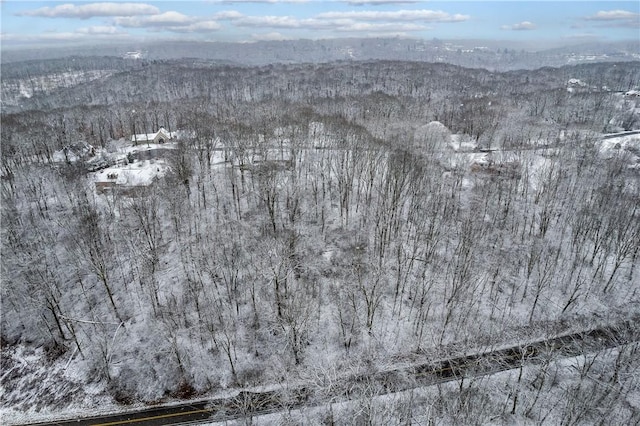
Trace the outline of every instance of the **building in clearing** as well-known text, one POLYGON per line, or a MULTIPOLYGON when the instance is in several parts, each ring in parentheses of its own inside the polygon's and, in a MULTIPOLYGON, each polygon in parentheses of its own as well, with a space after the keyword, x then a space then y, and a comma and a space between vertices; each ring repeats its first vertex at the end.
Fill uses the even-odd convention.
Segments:
POLYGON ((135 145, 142 143, 148 143, 161 144, 166 142, 172 139, 172 135, 162 127, 155 133, 143 134, 135 134, 131 136, 131 141, 135 145))
POLYGON ((152 186, 155 182, 166 174, 168 167, 164 161, 149 160, 146 160, 122 166, 114 166, 96 172, 93 176, 96 192, 100 194, 116 191, 125 195, 132 195, 139 191, 152 186))

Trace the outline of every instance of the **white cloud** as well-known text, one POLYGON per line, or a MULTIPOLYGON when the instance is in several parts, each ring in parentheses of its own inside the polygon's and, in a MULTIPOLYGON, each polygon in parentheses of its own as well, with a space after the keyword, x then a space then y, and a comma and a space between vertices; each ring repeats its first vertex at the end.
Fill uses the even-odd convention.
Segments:
POLYGON ((156 27, 186 26, 195 23, 198 19, 173 11, 169 11, 160 14, 148 16, 136 17, 121 17, 115 18, 115 23, 120 26, 131 28, 156 27))
MULTIPOLYGON (((215 19, 190 16, 174 11, 169 11, 156 15, 137 17, 121 17, 115 18, 114 23, 125 28, 146 28, 153 32, 166 31, 181 33, 204 33, 217 31, 221 29, 222 25, 215 19)), ((239 14, 228 14, 226 18, 231 19, 243 15, 239 14)))
POLYGON ((535 24, 529 21, 524 21, 519 23, 511 25, 505 25, 501 26, 501 29, 506 30, 522 31, 529 30, 533 30, 537 28, 535 24))
POLYGON ((380 23, 358 22, 355 21, 351 23, 344 23, 341 25, 337 25, 334 29, 335 31, 346 32, 374 32, 397 33, 402 33, 420 31, 428 30, 430 28, 420 25, 408 23, 380 23))
POLYGON ((78 28, 75 32, 80 34, 97 35, 105 35, 124 34, 117 27, 113 26, 90 26, 88 27, 78 28))
POLYGON ((68 4, 59 5, 54 7, 43 7, 38 9, 21 12, 16 15, 21 16, 44 17, 53 18, 73 18, 88 19, 94 17, 123 16, 154 15, 160 13, 159 9, 154 6, 142 3, 123 3, 105 2, 103 3, 93 3, 80 5, 68 4))
POLYGON ((636 20, 640 19, 640 14, 628 11, 622 10, 612 10, 610 11, 600 11, 595 14, 591 16, 585 17, 586 20, 601 21, 629 20, 636 20))
POLYGON ((202 21, 184 26, 176 26, 164 28, 169 31, 183 33, 204 33, 216 31, 220 30, 222 27, 218 22, 214 21, 202 21))
POLYGON ((329 19, 350 19, 368 21, 386 20, 389 21, 414 21, 437 22, 461 22, 470 19, 469 15, 456 14, 452 15, 444 11, 422 10, 400 10, 396 11, 361 11, 339 12, 327 12, 317 15, 318 18, 329 19))
POLYGON ((232 10, 230 11, 222 11, 215 14, 214 17, 215 19, 228 20, 240 19, 244 17, 245 17, 245 15, 237 11, 232 10))
POLYGON ((589 21, 600 22, 602 26, 629 28, 640 28, 640 14, 623 10, 612 10, 608 11, 600 11, 593 15, 584 18, 584 20, 589 21))
POLYGON ((247 27, 259 27, 282 28, 299 28, 303 26, 308 27, 317 27, 320 23, 319 21, 312 19, 301 19, 303 20, 288 16, 270 16, 243 16, 240 18, 234 18, 233 23, 238 26, 247 27))
POLYGON ((283 29, 301 29, 324 30, 339 32, 372 32, 379 31, 387 33, 402 33, 429 30, 426 26, 413 23, 401 22, 368 22, 351 19, 322 19, 312 18, 300 19, 289 16, 242 16, 240 19, 233 15, 232 23, 237 26, 242 27, 270 28, 283 29))
POLYGON ((434 11, 409 11, 387 12, 333 12, 323 13, 311 18, 299 18, 291 16, 276 16, 272 15, 260 16, 248 16, 236 11, 223 11, 214 15, 214 19, 231 21, 233 25, 240 27, 271 28, 278 29, 294 29, 327 30, 339 32, 371 32, 378 31, 393 34, 430 30, 426 26, 415 23, 420 21, 441 22, 455 22, 468 19, 468 16, 456 15, 450 15, 444 12, 434 11))

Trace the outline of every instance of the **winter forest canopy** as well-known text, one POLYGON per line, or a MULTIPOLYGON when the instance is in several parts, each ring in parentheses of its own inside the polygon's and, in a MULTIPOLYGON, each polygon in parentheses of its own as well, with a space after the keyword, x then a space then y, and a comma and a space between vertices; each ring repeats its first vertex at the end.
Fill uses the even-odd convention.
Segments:
MULTIPOLYGON (((640 310, 640 135, 629 132, 640 128, 640 62, 597 63, 501 72, 422 62, 386 61, 339 61, 320 64, 222 65, 203 60, 155 60, 89 56, 2 64, 2 405, 10 413, 68 410, 110 404, 154 403, 258 387, 303 383, 317 395, 330 394, 333 385, 353 375, 398 369, 419 361, 451 358, 631 320, 637 323, 640 310), (141 142, 132 135, 157 133, 162 127, 170 137, 162 144, 141 142)), ((631 343, 565 360, 561 354, 495 375, 474 377, 377 399, 375 391, 350 405, 282 414, 281 423, 342 424, 424 424, 426 418, 445 423, 637 423, 640 419, 637 338, 631 343)))

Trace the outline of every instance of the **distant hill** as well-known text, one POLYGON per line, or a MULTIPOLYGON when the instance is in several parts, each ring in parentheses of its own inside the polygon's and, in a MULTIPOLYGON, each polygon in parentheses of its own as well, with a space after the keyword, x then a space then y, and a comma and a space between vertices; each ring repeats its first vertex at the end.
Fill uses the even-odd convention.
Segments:
POLYGON ((343 60, 394 60, 447 63, 469 67, 485 68, 491 70, 533 69, 543 66, 554 66, 590 62, 631 61, 640 59, 640 41, 633 41, 610 43, 586 43, 543 49, 523 43, 479 40, 425 40, 394 38, 383 39, 359 39, 297 40, 283 41, 264 41, 252 43, 198 42, 168 41, 136 44, 115 44, 95 46, 80 46, 60 48, 9 50, 2 51, 2 63, 39 59, 48 59, 71 56, 119 56, 124 58, 167 59, 194 58, 228 64, 255 66, 277 63, 319 63, 343 60))

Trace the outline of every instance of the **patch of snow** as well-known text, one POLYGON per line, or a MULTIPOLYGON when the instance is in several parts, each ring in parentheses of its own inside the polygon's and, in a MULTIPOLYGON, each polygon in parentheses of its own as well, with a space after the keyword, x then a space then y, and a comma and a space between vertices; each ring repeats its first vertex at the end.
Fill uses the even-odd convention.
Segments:
POLYGON ((573 78, 572 78, 568 80, 568 85, 571 86, 575 86, 586 87, 587 85, 587 84, 579 79, 573 78))
POLYGON ((31 98, 33 94, 33 91, 27 89, 22 81, 21 81, 19 85, 19 90, 20 96, 24 97, 25 98, 31 98))
POLYGON ((450 145, 454 151, 466 152, 470 151, 474 151, 477 147, 477 142, 472 140, 470 136, 465 134, 452 134, 450 137, 450 145))
POLYGON ((451 145, 452 138, 451 131, 443 124, 437 121, 432 121, 425 125, 418 127, 415 132, 414 137, 415 145, 419 148, 429 148, 437 150, 441 150, 451 145))
POLYGON ((132 163, 126 166, 118 167, 109 167, 95 173, 93 177, 94 182, 114 182, 118 185, 127 186, 147 186, 152 184, 154 180, 163 176, 168 170, 168 165, 162 160, 145 160, 132 163))
POLYGON ((142 52, 138 51, 129 51, 131 52, 127 52, 123 55, 123 59, 141 59, 142 57, 142 52))
POLYGON ((165 142, 172 139, 172 134, 162 127, 158 131, 153 133, 137 134, 131 136, 131 142, 138 143, 143 143, 152 141, 156 142, 156 138, 162 138, 165 142))
POLYGON ((623 135, 602 140, 600 143, 599 150, 600 154, 607 158, 610 158, 617 155, 624 154, 628 155, 629 163, 629 167, 634 169, 640 167, 640 134, 633 134, 629 135, 623 135))
POLYGON ((89 71, 71 71, 19 79, 10 79, 2 81, 2 96, 3 102, 10 104, 16 103, 21 99, 27 99, 40 93, 45 93, 61 87, 70 87, 87 82, 112 75, 114 71, 108 70, 91 70, 89 71))

